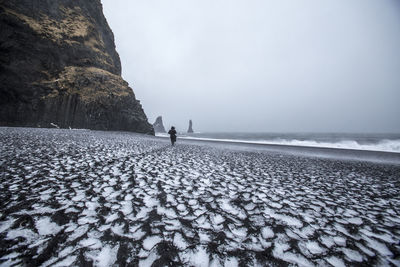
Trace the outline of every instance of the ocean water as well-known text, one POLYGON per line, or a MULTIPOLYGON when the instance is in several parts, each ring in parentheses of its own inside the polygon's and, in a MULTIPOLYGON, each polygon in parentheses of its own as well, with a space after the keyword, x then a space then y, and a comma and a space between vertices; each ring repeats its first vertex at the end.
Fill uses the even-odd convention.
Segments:
MULTIPOLYGON (((395 152, 400 153, 400 134, 371 134, 337 133, 237 133, 220 132, 216 133, 197 133, 191 134, 183 133, 178 135, 178 138, 188 139, 209 140, 216 140, 230 142, 239 142, 265 144, 274 144, 300 146, 323 147, 349 149, 395 152)), ((160 136, 165 136, 165 134, 156 134, 160 136)))

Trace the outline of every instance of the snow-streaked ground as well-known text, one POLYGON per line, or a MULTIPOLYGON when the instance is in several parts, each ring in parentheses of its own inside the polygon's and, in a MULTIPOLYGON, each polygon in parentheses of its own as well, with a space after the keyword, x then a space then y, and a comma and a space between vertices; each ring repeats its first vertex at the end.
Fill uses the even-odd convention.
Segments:
POLYGON ((128 263, 141 266, 162 265, 167 263, 200 266, 277 265, 323 266, 374 265, 392 266, 400 265, 400 166, 351 161, 312 158, 261 151, 248 152, 209 146, 179 143, 173 149, 167 140, 128 133, 69 130, 17 128, 0 128, 0 265, 21 265, 66 266, 91 263, 97 266, 128 263))

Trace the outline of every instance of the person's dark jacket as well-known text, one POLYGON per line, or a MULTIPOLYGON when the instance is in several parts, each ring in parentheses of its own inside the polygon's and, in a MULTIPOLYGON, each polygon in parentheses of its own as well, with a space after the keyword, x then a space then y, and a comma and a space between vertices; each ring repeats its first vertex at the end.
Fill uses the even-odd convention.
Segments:
POLYGON ((176 140, 177 136, 175 135, 177 134, 176 130, 172 129, 171 130, 170 129, 168 133, 170 136, 171 140, 177 141, 176 140))

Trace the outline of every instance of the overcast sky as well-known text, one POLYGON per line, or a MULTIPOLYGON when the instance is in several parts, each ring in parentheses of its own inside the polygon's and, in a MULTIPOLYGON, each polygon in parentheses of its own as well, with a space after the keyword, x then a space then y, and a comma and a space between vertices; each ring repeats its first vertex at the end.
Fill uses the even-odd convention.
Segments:
POLYGON ((400 132, 400 0, 295 0, 291 1, 245 0, 102 0, 105 15, 114 33, 117 50, 121 58, 123 78, 129 82, 152 124, 158 115, 162 115, 166 127, 174 125, 181 131, 187 131, 188 120, 192 118, 194 131, 263 131, 267 132, 292 131, 310 132, 315 131, 340 132, 400 132))

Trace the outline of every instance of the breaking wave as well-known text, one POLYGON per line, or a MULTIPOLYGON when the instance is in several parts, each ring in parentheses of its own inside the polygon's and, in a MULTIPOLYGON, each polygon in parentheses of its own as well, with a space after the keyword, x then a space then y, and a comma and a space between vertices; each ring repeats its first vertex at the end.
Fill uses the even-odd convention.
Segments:
MULTIPOLYGON (((341 140, 329 141, 307 140, 280 138, 267 139, 263 140, 258 138, 259 139, 255 139, 247 138, 241 135, 241 138, 223 138, 223 136, 213 137, 209 135, 208 136, 184 135, 180 135, 179 138, 185 139, 210 141, 233 142, 239 143, 258 144, 288 145, 291 146, 318 147, 329 148, 348 149, 357 150, 380 151, 400 153, 400 139, 385 139, 375 140, 372 142, 365 142, 354 140, 341 140)), ((157 136, 166 136, 168 135, 162 134, 157 134, 157 136)))

